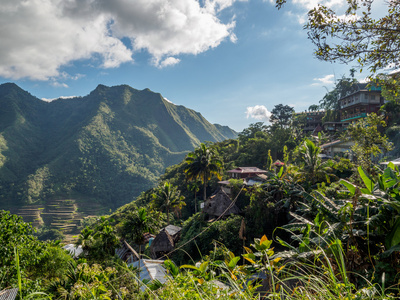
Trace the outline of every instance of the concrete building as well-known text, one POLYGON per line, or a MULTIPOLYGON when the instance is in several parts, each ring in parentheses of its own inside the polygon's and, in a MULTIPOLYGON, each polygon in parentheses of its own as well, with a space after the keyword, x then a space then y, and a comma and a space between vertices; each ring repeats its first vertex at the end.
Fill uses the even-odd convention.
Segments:
POLYGON ((358 83, 356 91, 349 94, 339 100, 340 104, 340 121, 343 123, 347 123, 352 122, 365 117, 371 112, 378 113, 380 107, 384 104, 384 100, 381 96, 381 88, 373 86, 368 86, 368 83, 358 83))

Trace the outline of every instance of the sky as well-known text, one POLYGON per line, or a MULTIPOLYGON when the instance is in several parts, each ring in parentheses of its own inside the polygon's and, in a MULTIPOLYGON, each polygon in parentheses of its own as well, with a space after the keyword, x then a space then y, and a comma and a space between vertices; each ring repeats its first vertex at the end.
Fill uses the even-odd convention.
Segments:
MULTIPOLYGON (((48 100, 60 97, 86 96, 100 84, 108 86, 125 84, 140 90, 147 88, 162 95, 176 105, 181 105, 199 112, 210 122, 228 126, 239 132, 253 122, 268 122, 271 110, 279 103, 293 106, 296 112, 305 111, 311 104, 318 104, 327 91, 333 88, 335 79, 348 74, 353 65, 342 65, 317 60, 313 55, 314 47, 307 38, 307 33, 303 28, 307 15, 307 11, 317 4, 322 3, 334 9, 342 9, 347 0, 293 0, 278 11, 272 0, 58 0, 0 0, 0 83, 13 82, 40 99, 48 100)), ((357 73, 356 77, 361 80, 367 75, 357 73)))

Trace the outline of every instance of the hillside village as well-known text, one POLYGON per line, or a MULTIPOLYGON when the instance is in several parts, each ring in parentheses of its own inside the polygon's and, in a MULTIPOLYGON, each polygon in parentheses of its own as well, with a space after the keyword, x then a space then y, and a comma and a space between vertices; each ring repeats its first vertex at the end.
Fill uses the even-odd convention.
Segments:
MULTIPOLYGON (((400 3, 396 0, 386 1, 387 15, 375 19, 373 1, 348 1, 344 17, 332 6, 320 4, 309 11, 304 29, 315 48, 314 56, 324 61, 357 64, 358 70, 367 69, 372 74, 364 84, 355 79, 356 69, 336 80, 334 86, 304 112, 297 112, 283 100, 272 108, 267 121, 253 123, 238 133, 228 127, 210 123, 198 112, 172 102, 148 89, 137 90, 127 85, 109 87, 101 84, 87 96, 56 99, 50 102, 40 100, 13 83, 0 84, 0 299, 127 299, 191 299, 300 300, 364 299, 383 300, 400 298, 400 74, 399 53, 400 3), (398 71, 387 74, 390 67, 398 71)), ((133 50, 146 52, 157 68, 174 66, 180 62, 179 54, 190 55, 188 35, 205 31, 203 26, 184 35, 184 49, 141 48, 133 42, 148 35, 128 36, 119 24, 136 25, 128 20, 135 14, 156 28, 150 35, 157 42, 158 25, 149 16, 170 27, 162 31, 162 48, 179 35, 179 24, 188 27, 190 22, 170 22, 168 15, 179 15, 195 24, 205 19, 216 22, 224 35, 208 44, 196 44, 196 50, 214 48, 227 37, 236 43, 237 37, 232 30, 240 18, 232 17, 231 23, 225 25, 218 16, 224 8, 231 8, 234 1, 197 1, 189 3, 170 2, 155 14, 149 14, 138 5, 132 9, 127 3, 86 5, 70 2, 65 7, 58 3, 67 12, 55 10, 60 16, 75 15, 80 7, 86 9, 75 19, 63 19, 62 26, 101 12, 106 32, 99 35, 132 62, 133 50), (190 14, 183 14, 176 6, 189 7, 190 14), (197 8, 202 12, 193 19, 191 15, 197 8), (132 41, 132 52, 124 44, 132 41)), ((119 64, 110 60, 116 53, 96 51, 95 58, 104 56, 104 66, 119 64)), ((69 77, 67 73, 54 77, 47 71, 40 77, 62 87, 56 80, 69 77)), ((77 40, 92 28, 78 24, 84 33, 71 35, 77 40)), ((285 0, 272 1, 278 9, 287 4, 285 0)), ((7 70, 14 77, 16 68, 11 64, 7 70)), ((215 26, 208 35, 217 34, 215 26)), ((56 74, 61 66, 53 66, 56 74)))
MULTIPOLYGON (((398 247, 396 202, 399 194, 400 176, 397 157, 399 149, 390 143, 385 132, 395 140, 400 133, 396 128, 400 115, 392 111, 387 114, 387 106, 394 104, 385 100, 380 89, 355 82, 350 85, 351 91, 336 99, 337 110, 318 110, 296 113, 288 106, 279 105, 272 110, 271 125, 252 124, 236 138, 214 143, 202 143, 180 163, 167 168, 155 187, 144 192, 132 202, 125 205, 108 215, 84 218, 79 236, 66 239, 59 230, 48 228, 30 236, 34 229, 18 217, 2 212, 2 226, 18 221, 25 230, 14 233, 13 240, 26 240, 24 248, 30 250, 19 253, 21 264, 30 275, 25 277, 23 290, 27 293, 35 282, 30 278, 42 278, 38 271, 51 267, 63 274, 62 266, 69 263, 68 272, 76 273, 81 268, 85 272, 103 275, 78 280, 93 285, 98 293, 115 294, 105 279, 117 276, 130 276, 129 282, 120 281, 112 288, 123 289, 124 284, 131 287, 124 297, 145 296, 149 288, 160 291, 171 282, 177 282, 189 274, 210 287, 228 295, 235 284, 247 282, 249 272, 253 276, 245 291, 246 295, 271 293, 271 280, 278 280, 287 292, 304 284, 300 279, 293 285, 273 270, 285 268, 294 260, 293 270, 297 270, 296 262, 304 263, 309 256, 322 261, 313 263, 307 272, 313 272, 326 266, 314 249, 330 250, 334 241, 346 255, 346 267, 357 273, 382 263, 392 266, 397 262, 398 247), (62 251, 56 242, 42 241, 62 237, 68 244, 63 247, 71 256, 62 251), (37 251, 37 259, 42 269, 27 254, 37 251), (365 225, 372 220, 364 211, 369 208, 374 220, 371 226, 365 225), (366 239, 376 246, 364 248, 366 239), (49 255, 59 257, 50 263, 49 255), (223 261, 223 265, 212 265, 215 261, 223 261), (110 272, 106 266, 112 266, 115 270, 110 272), (391 125, 385 129, 383 121, 391 125), (343 232, 338 237, 337 227, 343 232)), ((53 274, 44 279, 43 291, 57 298, 66 293, 81 295, 89 291, 75 285, 72 277, 66 281, 52 281, 62 275, 53 274)), ((2 265, 13 266, 15 272, 13 249, 4 244, 5 254, 2 265)), ((388 275, 387 284, 394 284, 395 268, 375 270, 388 275)), ((3 287, 13 286, 16 277, 7 277, 3 287)), ((332 260, 331 264, 340 266, 340 261, 332 260)), ((366 285, 362 282, 357 284, 358 289, 366 285)), ((16 295, 15 289, 6 289, 16 295)), ((348 278, 355 285, 354 278, 348 278)))

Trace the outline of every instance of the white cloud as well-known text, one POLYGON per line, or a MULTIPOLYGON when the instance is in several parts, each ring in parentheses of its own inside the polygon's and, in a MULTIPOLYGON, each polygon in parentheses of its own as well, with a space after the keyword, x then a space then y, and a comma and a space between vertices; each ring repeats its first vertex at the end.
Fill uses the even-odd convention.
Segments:
POLYGON ((50 84, 54 87, 69 88, 69 86, 65 83, 58 82, 56 81, 52 81, 50 84))
POLYGON ((54 98, 42 98, 40 99, 47 102, 51 102, 58 99, 70 99, 78 97, 76 96, 60 96, 62 97, 54 98))
POLYGON ((253 107, 247 107, 246 111, 246 115, 248 119, 249 118, 260 120, 269 121, 270 115, 271 117, 271 112, 269 112, 267 108, 263 105, 257 105, 253 107))
POLYGON ((345 5, 348 2, 345 0, 322 0, 324 1, 318 0, 293 0, 293 3, 305 8, 308 10, 309 10, 317 6, 318 6, 318 4, 326 6, 329 8, 333 7, 337 6, 336 7, 345 5))
MULTIPOLYGON (((222 10, 232 6, 235 1, 236 0, 206 0, 204 6, 206 10, 212 12, 216 11, 218 12, 222 10)), ((238 0, 236 1, 244 2, 248 2, 248 0, 238 0)))
MULTIPOLYGON (((295 13, 291 11, 287 11, 286 14, 290 17, 295 19, 299 24, 304 25, 307 21, 307 11, 311 10, 319 5, 323 5, 329 8, 343 8, 347 4, 347 0, 293 0, 292 3, 297 7, 304 11, 295 13)), ((263 0, 264 2, 268 2, 273 5, 276 5, 276 0, 263 0)))
POLYGON ((180 62, 180 59, 179 59, 172 57, 167 57, 167 58, 162 61, 162 62, 158 64, 158 67, 162 68, 167 66, 171 66, 176 64, 180 62))
POLYGON ((320 78, 314 78, 313 80, 318 82, 313 83, 312 86, 321 85, 327 85, 334 84, 334 75, 332 74, 330 74, 320 78))
POLYGON ((172 104, 175 104, 173 102, 168 99, 164 97, 163 98, 164 100, 172 104))
POLYGON ((115 68, 123 63, 132 62, 136 51, 146 50, 152 57, 156 65, 171 65, 180 61, 175 56, 182 54, 190 54, 195 55, 218 46, 223 41, 228 39, 234 42, 236 38, 233 32, 235 25, 234 17, 226 24, 217 17, 220 11, 232 6, 234 2, 244 0, 206 0, 202 6, 197 0, 113 0, 2 0, 0 12, 0 76, 13 79, 25 78, 43 80, 60 76, 60 67, 77 60, 92 59, 96 65, 105 68, 115 68))

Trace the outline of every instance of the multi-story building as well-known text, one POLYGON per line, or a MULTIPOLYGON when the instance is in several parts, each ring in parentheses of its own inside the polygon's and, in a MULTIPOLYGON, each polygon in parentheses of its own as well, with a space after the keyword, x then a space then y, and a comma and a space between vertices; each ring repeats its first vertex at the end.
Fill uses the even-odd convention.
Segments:
POLYGON ((304 112, 296 113, 296 116, 300 118, 304 116, 304 127, 302 127, 303 132, 306 133, 317 134, 318 132, 323 130, 322 125, 322 119, 325 115, 325 111, 308 111, 304 112))
POLYGON ((349 94, 339 100, 340 104, 340 121, 343 123, 348 123, 358 119, 366 117, 366 115, 373 112, 378 113, 379 109, 384 102, 384 100, 381 96, 381 88, 372 85, 368 87, 368 83, 358 83, 356 91, 349 94))

